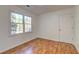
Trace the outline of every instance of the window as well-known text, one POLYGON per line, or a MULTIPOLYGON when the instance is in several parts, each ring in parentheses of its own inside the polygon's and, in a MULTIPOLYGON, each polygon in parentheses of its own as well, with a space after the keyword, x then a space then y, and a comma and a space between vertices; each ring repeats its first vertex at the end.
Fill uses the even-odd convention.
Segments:
POLYGON ((25 27, 25 32, 31 32, 32 31, 31 28, 31 17, 24 16, 26 17, 24 17, 25 27))
POLYGON ((31 24, 31 17, 26 16, 19 14, 15 13, 11 13, 11 34, 15 34, 27 32, 31 32, 32 31, 31 24))

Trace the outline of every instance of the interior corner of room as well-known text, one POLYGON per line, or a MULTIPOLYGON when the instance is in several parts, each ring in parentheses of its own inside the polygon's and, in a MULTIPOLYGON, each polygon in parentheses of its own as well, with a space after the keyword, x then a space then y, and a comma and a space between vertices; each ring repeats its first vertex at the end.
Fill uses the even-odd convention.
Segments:
MULTIPOLYGON (((36 38, 43 38, 51 40, 64 42, 68 43, 72 43, 76 48, 79 53, 79 8, 78 4, 76 7, 76 5, 72 6, 74 5, 48 5, 50 6, 46 5, 40 5, 42 6, 36 5, 30 5, 30 7, 27 7, 27 5, 17 5, 19 6, 15 5, 11 6, 9 4, 9 6, 7 5, 3 5, 5 6, 0 6, 0 52, 3 52, 10 49, 15 47, 24 43, 32 40, 36 38), (31 32, 25 32, 25 30, 23 30, 24 33, 17 34, 11 35, 11 12, 17 13, 18 14, 22 14, 23 16, 23 20, 25 16, 26 16, 30 17, 29 16, 33 19, 32 20, 31 22, 32 28, 31 32)), ((23 26, 25 26, 24 24, 23 26)), ((24 27, 23 29, 25 29, 24 27)))

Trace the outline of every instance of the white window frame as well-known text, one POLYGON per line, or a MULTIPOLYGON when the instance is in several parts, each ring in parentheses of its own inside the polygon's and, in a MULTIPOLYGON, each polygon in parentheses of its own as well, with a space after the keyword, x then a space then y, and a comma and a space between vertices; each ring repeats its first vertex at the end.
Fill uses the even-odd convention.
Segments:
MULTIPOLYGON (((14 12, 10 12, 10 16, 13 15, 11 13, 13 13, 18 14, 23 16, 23 32, 21 33, 19 33, 11 34, 12 29, 11 31, 10 29, 10 34, 13 35, 19 34, 28 33, 32 32, 32 17, 30 16, 24 15, 20 13, 14 12), (30 17, 31 17, 31 31, 25 32, 25 24, 24 20, 25 22, 24 18, 25 16, 30 17)), ((10 24, 11 22, 11 16, 10 18, 10 24)), ((10 26, 10 28, 11 28, 11 27, 10 26)))

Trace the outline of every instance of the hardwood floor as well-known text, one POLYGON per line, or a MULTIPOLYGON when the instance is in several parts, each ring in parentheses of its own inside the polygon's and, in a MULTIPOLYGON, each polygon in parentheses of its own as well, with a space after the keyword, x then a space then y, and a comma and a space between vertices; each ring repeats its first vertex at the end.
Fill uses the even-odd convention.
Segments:
POLYGON ((77 54, 78 53, 75 47, 73 47, 75 46, 69 43, 62 42, 50 40, 45 39, 41 38, 37 38, 37 39, 32 40, 21 45, 7 51, 2 53, 3 54, 77 54))

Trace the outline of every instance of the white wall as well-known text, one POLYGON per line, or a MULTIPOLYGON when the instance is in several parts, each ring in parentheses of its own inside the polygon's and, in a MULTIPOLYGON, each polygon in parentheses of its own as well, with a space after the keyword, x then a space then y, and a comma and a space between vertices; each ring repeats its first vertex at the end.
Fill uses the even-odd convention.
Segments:
POLYGON ((74 20, 75 24, 74 23, 75 30, 75 34, 74 32, 75 36, 74 41, 74 45, 75 45, 78 51, 79 51, 79 6, 76 6, 75 9, 75 20, 74 18, 75 22, 74 20))
POLYGON ((35 15, 31 13, 26 10, 24 10, 14 6, 0 6, 0 52, 7 50, 14 47, 27 41, 31 39, 35 38, 36 32, 35 34, 36 28, 36 20, 37 20, 35 15), (21 34, 14 36, 16 35, 12 36, 10 34, 10 12, 13 11, 24 14, 30 16, 32 16, 32 30, 34 30, 30 33, 27 33, 21 34))
MULTIPOLYGON (((59 11, 51 12, 41 15, 38 17, 38 31, 37 31, 37 37, 48 38, 48 39, 57 40, 59 41, 59 32, 58 29, 59 29, 59 23, 60 21, 58 21, 62 19, 63 20, 63 19, 67 19, 66 17, 68 16, 68 17, 71 17, 71 18, 68 18, 68 19, 66 23, 65 22, 63 24, 60 23, 63 28, 63 25, 67 25, 67 27, 65 26, 63 29, 65 30, 65 29, 67 29, 68 26, 70 28, 69 26, 71 25, 71 29, 72 29, 73 23, 70 23, 73 22, 73 19, 72 16, 74 16, 74 8, 64 9, 59 11), (62 18, 61 17, 62 16, 62 18), (64 18, 62 19, 62 18, 64 18), (64 24, 65 23, 65 24, 64 24)), ((66 37, 64 37, 65 35, 63 34, 64 36, 60 37, 63 38, 64 37, 64 39, 60 39, 60 41, 63 41, 63 42, 73 42, 73 40, 72 39, 73 37, 72 38, 69 38, 70 36, 74 36, 72 35, 73 34, 73 31, 71 32, 71 35, 70 34, 66 34, 66 37), (69 35, 69 36, 68 36, 69 35)), ((69 31, 70 32, 70 31, 69 31)), ((66 32, 65 32, 66 33, 66 32)))

